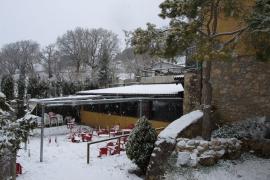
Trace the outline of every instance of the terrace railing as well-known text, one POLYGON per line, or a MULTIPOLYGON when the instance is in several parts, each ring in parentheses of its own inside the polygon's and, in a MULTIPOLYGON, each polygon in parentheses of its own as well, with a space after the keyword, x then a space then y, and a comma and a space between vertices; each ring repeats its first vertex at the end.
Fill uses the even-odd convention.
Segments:
MULTIPOLYGON (((118 139, 118 145, 120 149, 120 139, 123 137, 127 137, 131 134, 123 134, 125 135, 121 135, 110 138, 108 138, 96 141, 90 142, 87 143, 87 164, 91 163, 90 162, 90 146, 93 144, 95 144, 108 141, 118 139)), ((157 128, 154 130, 159 131, 160 131, 164 129, 164 127, 159 127, 161 128, 157 128)))

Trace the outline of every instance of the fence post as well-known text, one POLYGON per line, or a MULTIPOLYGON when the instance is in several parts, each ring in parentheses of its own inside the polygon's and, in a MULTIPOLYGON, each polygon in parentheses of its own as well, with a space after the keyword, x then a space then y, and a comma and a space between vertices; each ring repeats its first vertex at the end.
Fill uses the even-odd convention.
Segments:
POLYGON ((87 144, 87 164, 89 164, 90 158, 90 151, 89 153, 90 149, 90 144, 87 144))
POLYGON ((40 162, 43 162, 43 145, 44 131, 44 120, 45 106, 46 105, 42 104, 42 111, 41 126, 41 132, 40 147, 40 162))

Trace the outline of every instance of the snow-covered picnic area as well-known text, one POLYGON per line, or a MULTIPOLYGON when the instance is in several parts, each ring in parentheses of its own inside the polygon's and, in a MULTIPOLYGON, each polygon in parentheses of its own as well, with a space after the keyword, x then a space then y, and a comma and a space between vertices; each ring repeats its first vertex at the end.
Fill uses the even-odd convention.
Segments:
MULTIPOLYGON (((90 145, 90 164, 87 164, 87 142, 73 143, 68 138, 69 129, 64 126, 58 127, 44 128, 45 137, 44 140, 44 162, 39 162, 40 148, 40 137, 39 133, 40 129, 35 129, 32 137, 30 137, 30 142, 27 146, 27 151, 24 150, 24 144, 18 154, 17 160, 23 167, 23 173, 16 178, 19 180, 59 180, 63 179, 67 180, 88 179, 102 179, 119 180, 130 179, 135 180, 142 179, 133 174, 128 173, 129 169, 135 169, 136 165, 131 162, 127 157, 124 151, 121 151, 120 155, 111 155, 99 157, 99 148, 105 146, 107 142, 90 145), (51 143, 48 142, 51 137, 51 143), (54 141, 56 136, 56 142, 54 141), (29 150, 30 152, 30 158, 29 155, 29 150)), ((108 137, 103 137, 93 136, 92 141, 103 139, 108 137)))

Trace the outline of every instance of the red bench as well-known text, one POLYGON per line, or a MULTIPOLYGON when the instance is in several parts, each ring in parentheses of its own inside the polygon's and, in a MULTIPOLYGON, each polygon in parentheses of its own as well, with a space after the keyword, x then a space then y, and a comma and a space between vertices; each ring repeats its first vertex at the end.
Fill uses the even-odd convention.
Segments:
POLYGON ((17 175, 22 174, 22 167, 20 163, 16 163, 16 175, 19 176, 17 175))

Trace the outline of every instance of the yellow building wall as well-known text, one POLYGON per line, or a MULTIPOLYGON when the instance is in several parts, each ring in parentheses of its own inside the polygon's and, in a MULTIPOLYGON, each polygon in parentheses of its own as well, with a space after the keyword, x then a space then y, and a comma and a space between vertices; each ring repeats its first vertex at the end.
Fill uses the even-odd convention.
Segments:
MULTIPOLYGON (((138 119, 138 118, 124 116, 114 115, 108 115, 108 114, 92 112, 82 110, 80 111, 81 123, 88 125, 92 127, 109 128, 113 127, 114 125, 119 124, 120 126, 120 128, 126 128, 128 125, 133 124, 135 125, 138 119)), ((152 127, 156 128, 165 127, 169 124, 169 122, 153 120, 150 120, 151 124, 152 122, 152 127)))
MULTIPOLYGON (((245 27, 246 25, 245 19, 241 18, 227 17, 221 12, 218 19, 217 30, 218 33, 228 32, 232 32, 245 27)), ((250 46, 245 39, 245 36, 242 36, 239 43, 236 46, 236 53, 239 55, 253 55, 256 53, 255 52, 250 46)), ((251 12, 253 7, 255 4, 255 0, 239 0, 242 4, 242 10, 247 14, 251 12)), ((233 36, 228 35, 226 36, 222 36, 221 40, 223 41, 227 41, 231 39, 233 36)))

